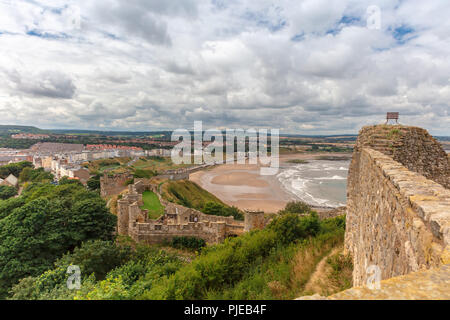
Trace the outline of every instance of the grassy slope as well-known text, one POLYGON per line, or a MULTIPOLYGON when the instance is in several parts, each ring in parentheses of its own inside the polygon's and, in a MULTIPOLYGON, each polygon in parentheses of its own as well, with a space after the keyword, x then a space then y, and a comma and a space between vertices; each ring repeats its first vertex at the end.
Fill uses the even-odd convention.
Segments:
POLYGON ((143 199, 144 205, 140 208, 143 209, 148 209, 149 217, 149 218, 153 219, 157 219, 158 218, 162 215, 164 214, 164 208, 160 202, 157 196, 154 192, 149 191, 145 191, 143 194, 143 199))
MULTIPOLYGON (((310 291, 306 291, 306 286, 320 261, 326 257, 333 249, 342 245, 344 239, 342 234, 327 235, 309 239, 302 243, 295 244, 285 247, 279 247, 272 251, 268 257, 264 258, 258 258, 258 263, 247 270, 241 281, 226 289, 209 293, 208 299, 238 299, 251 300, 280 299, 284 300, 291 299, 313 293, 310 291)), ((333 288, 329 288, 330 295, 341 290, 334 291, 333 288)))
POLYGON ((161 190, 163 198, 171 202, 177 203, 200 210, 204 207, 205 203, 210 202, 214 202, 219 203, 227 207, 229 207, 215 196, 202 188, 192 181, 182 180, 180 181, 169 181, 163 184, 161 190))
MULTIPOLYGON (((60 289, 54 291, 55 281, 52 277, 47 280, 49 289, 41 286, 41 298, 49 297, 46 291, 51 290, 52 299, 95 299, 291 299, 310 294, 318 288, 319 292, 326 295, 342 290, 351 285, 351 262, 336 255, 343 245, 345 228, 342 218, 327 219, 321 222, 320 233, 313 235, 297 233, 299 225, 305 227, 304 231, 314 228, 312 217, 304 217, 299 220, 285 219, 281 225, 287 228, 284 233, 282 229, 270 226, 262 230, 253 231, 237 238, 229 239, 223 243, 206 248, 199 254, 188 256, 175 252, 176 260, 162 257, 167 255, 161 246, 144 246, 149 253, 145 255, 138 254, 135 259, 111 271, 103 281, 96 281, 85 277, 80 291, 68 290, 66 286, 67 275, 64 270, 62 279, 56 281, 60 289), (311 279, 322 280, 325 287, 317 286, 307 286, 311 279)), ((17 291, 27 292, 27 285, 23 283, 24 289, 17 288, 17 291)), ((28 285, 35 289, 35 284, 28 285)))

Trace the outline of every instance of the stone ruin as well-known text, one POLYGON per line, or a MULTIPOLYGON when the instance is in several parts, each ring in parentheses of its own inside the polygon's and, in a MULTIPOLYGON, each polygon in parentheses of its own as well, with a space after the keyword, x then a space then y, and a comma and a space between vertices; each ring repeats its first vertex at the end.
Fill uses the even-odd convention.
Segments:
MULTIPOLYGON (((420 287, 405 283, 406 279, 416 279, 424 284, 423 290, 427 291, 426 283, 437 292, 446 281, 447 298, 450 296, 448 287, 450 276, 450 165, 448 156, 439 143, 425 129, 397 125, 393 126, 380 125, 361 128, 355 147, 348 175, 345 249, 353 255, 353 286, 365 286, 372 275, 368 270, 375 267, 379 271, 381 280, 386 280, 385 284, 397 288, 408 287, 420 292, 420 287), (435 281, 427 281, 428 273, 423 272, 429 269, 436 270, 435 281), (397 281, 389 278, 406 275, 397 281), (414 276, 406 276, 415 272, 414 276)), ((378 298, 370 294, 361 296, 366 288, 354 292, 354 297, 378 298)), ((407 297, 414 296, 413 292, 404 292, 397 297, 407 297)), ((388 297, 389 293, 379 291, 379 297, 388 297)), ((335 296, 343 298, 353 296, 349 293, 335 296)), ((430 292, 430 297, 437 296, 430 292)), ((397 294, 392 291, 393 297, 397 294)))
MULTIPOLYGON (((106 174, 100 178, 100 188, 101 196, 104 198, 111 196, 117 195, 126 190, 126 186, 127 182, 134 178, 132 172, 124 172, 126 173, 106 174)), ((172 170, 167 170, 152 178, 155 179, 164 179, 176 181, 181 180, 188 180, 190 174, 205 169, 214 165, 208 164, 204 164, 191 167, 172 170)), ((147 179, 139 179, 142 180, 149 180, 147 179)))
POLYGON ((362 128, 357 140, 349 170, 347 189, 347 206, 345 244, 345 251, 353 256, 353 288, 325 297, 318 295, 301 297, 302 300, 331 299, 344 300, 349 299, 364 300, 385 299, 450 299, 450 184, 449 157, 438 142, 422 128, 394 125, 377 125, 362 128))
POLYGON ((126 189, 126 185, 127 181, 133 179, 133 175, 129 173, 124 173, 120 174, 116 174, 112 175, 104 174, 100 179, 100 192, 102 197, 104 198, 115 195, 119 194, 126 189))
POLYGON ((218 243, 223 241, 228 237, 238 236, 247 231, 255 229, 262 229, 266 224, 264 213, 258 212, 250 212, 245 214, 245 221, 238 221, 231 217, 208 215, 197 210, 172 203, 163 199, 158 192, 157 186, 147 182, 140 180, 135 183, 128 186, 128 192, 122 198, 118 200, 118 234, 130 236, 134 241, 150 244, 161 243, 170 240, 175 237, 195 237, 203 239, 208 243, 218 243), (161 203, 165 208, 164 215, 157 219, 153 220, 148 218, 148 210, 141 209, 143 204, 142 195, 147 190, 153 191, 158 196, 161 203))

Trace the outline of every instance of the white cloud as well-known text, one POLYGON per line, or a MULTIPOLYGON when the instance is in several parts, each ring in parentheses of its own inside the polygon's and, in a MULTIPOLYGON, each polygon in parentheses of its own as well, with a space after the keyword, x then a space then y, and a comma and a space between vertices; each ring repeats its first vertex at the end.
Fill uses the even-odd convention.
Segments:
POLYGON ((140 130, 173 129, 182 126, 191 127, 194 120, 204 120, 204 127, 279 127, 282 131, 295 133, 356 132, 362 125, 382 122, 386 111, 400 111, 402 123, 425 127, 435 134, 449 134, 450 63, 448 59, 450 52, 450 4, 446 0, 418 1, 378 0, 382 15, 381 31, 366 29, 366 9, 373 1, 339 0, 224 1, 218 0, 161 0, 47 1, 3 0, 0 4, 0 117, 3 123, 24 123, 47 127, 93 128, 140 130))

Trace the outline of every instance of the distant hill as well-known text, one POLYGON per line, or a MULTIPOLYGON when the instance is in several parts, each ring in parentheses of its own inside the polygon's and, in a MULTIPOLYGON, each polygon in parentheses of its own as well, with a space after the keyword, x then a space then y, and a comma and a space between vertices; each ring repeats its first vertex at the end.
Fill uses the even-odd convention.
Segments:
POLYGON ((79 135, 93 135, 116 136, 137 136, 158 135, 165 135, 170 137, 172 131, 111 131, 89 130, 66 129, 52 129, 48 130, 55 134, 79 135))
POLYGON ((26 133, 41 134, 45 133, 49 133, 48 131, 40 129, 36 127, 32 126, 28 126, 10 125, 0 125, 0 134, 4 135, 7 134, 26 133))

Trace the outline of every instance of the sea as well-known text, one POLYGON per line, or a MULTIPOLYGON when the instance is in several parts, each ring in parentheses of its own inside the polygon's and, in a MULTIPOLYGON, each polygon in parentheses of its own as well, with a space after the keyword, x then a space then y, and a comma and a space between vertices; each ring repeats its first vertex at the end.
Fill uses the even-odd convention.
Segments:
POLYGON ((331 161, 329 160, 308 160, 308 163, 302 164, 288 164, 282 167, 280 172, 277 177, 282 186, 291 194, 294 200, 301 200, 313 206, 328 207, 335 208, 333 207, 345 206, 346 202, 346 195, 347 177, 350 161, 346 160, 331 161))

